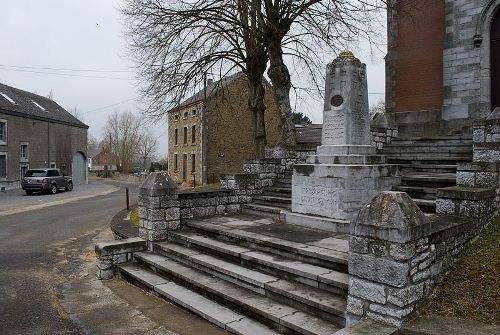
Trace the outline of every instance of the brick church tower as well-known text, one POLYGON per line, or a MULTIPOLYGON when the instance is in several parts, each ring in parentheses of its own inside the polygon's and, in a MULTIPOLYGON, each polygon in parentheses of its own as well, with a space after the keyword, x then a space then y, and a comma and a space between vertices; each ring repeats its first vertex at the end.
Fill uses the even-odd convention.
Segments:
POLYGON ((388 11, 388 53, 386 57, 386 103, 389 117, 398 125, 401 134, 411 136, 429 136, 459 133, 470 133, 472 121, 486 118, 495 108, 500 106, 500 0, 392 0, 392 5, 388 11))

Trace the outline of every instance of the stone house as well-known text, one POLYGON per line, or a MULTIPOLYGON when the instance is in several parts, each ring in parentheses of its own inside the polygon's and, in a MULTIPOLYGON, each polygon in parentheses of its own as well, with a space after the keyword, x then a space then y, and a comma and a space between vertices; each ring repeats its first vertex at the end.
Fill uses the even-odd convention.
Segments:
POLYGON ((20 188, 20 180, 28 168, 59 167, 66 175, 72 175, 75 185, 87 182, 86 150, 88 126, 80 121, 51 99, 47 98, 6 85, 0 84, 0 190, 20 188))
POLYGON ((431 136, 458 133, 470 134, 472 122, 486 118, 495 108, 500 107, 500 0, 422 0, 418 1, 402 0, 393 0, 394 8, 388 11, 388 53, 386 57, 386 103, 388 114, 399 127, 400 134, 405 135, 431 136))
MULTIPOLYGON (((169 174, 179 183, 186 181, 192 182, 194 178, 197 183, 217 182, 222 174, 242 172, 244 161, 256 157, 253 134, 254 126, 251 113, 248 106, 248 93, 246 76, 241 72, 215 82, 209 82, 207 86, 206 99, 203 89, 179 105, 180 106, 169 111, 168 116, 168 123, 169 143, 168 158, 169 174), (206 113, 204 116, 204 106, 206 106, 206 113)), ((271 92, 268 88, 265 97, 266 110, 265 114, 266 130, 268 144, 280 144, 280 117, 271 92)))

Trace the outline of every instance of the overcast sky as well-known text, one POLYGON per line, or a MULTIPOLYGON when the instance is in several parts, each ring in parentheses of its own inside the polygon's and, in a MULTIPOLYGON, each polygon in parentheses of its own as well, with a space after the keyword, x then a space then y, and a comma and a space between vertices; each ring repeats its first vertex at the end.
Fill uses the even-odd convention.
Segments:
MULTIPOLYGON (((52 89, 55 101, 67 109, 77 108, 83 116, 81 120, 90 126, 89 132, 99 138, 102 134, 102 129, 108 114, 116 110, 140 113, 136 100, 138 92, 129 60, 125 56, 125 42, 122 32, 122 22, 117 9, 121 0, 1 0, 2 16, 0 23, 0 82, 24 90, 47 96, 52 89), (62 71, 59 69, 85 70, 95 71, 62 71)), ((367 63, 369 88, 369 93, 384 93, 384 52, 371 53, 365 50, 356 54, 363 62, 367 63)), ((308 100, 307 104, 301 104, 298 109, 310 117, 315 122, 322 122, 322 102, 308 100)), ((163 157, 167 151, 166 121, 150 127, 160 142, 160 153, 163 157)), ((370 104, 376 103, 384 95, 370 94, 370 104)))

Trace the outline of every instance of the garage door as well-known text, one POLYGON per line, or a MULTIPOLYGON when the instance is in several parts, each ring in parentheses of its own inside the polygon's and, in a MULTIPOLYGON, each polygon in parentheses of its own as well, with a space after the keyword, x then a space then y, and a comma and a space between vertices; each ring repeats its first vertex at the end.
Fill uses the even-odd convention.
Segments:
POLYGON ((78 152, 74 154, 72 164, 72 176, 74 185, 78 185, 85 184, 86 182, 86 161, 85 156, 80 152, 78 152))

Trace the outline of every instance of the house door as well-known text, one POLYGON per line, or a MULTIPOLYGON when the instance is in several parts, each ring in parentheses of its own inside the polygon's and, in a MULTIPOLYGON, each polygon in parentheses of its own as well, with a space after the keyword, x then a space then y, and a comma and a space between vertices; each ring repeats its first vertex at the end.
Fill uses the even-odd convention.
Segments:
POLYGON ((183 181, 187 180, 187 162, 188 164, 187 159, 187 154, 183 154, 183 162, 182 175, 183 181))
POLYGON ((500 107, 500 14, 497 14, 493 21, 491 29, 491 51, 490 55, 491 59, 491 95, 492 109, 493 111, 496 107, 500 107))
POLYGON ((74 185, 78 185, 85 184, 86 182, 86 170, 87 168, 85 156, 80 152, 78 152, 73 155, 72 166, 72 177, 73 183, 74 185))

